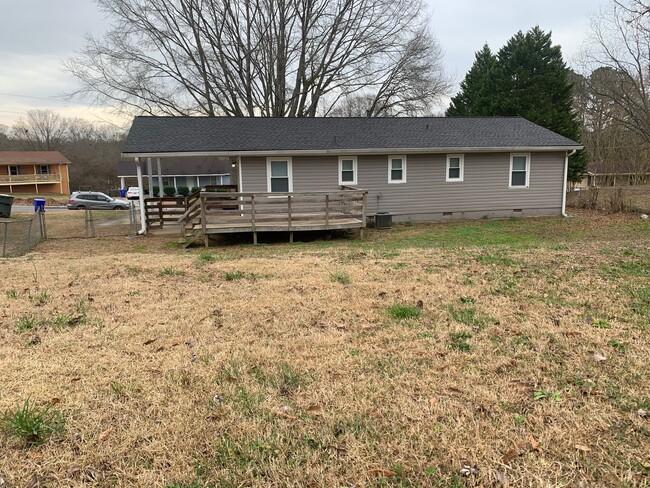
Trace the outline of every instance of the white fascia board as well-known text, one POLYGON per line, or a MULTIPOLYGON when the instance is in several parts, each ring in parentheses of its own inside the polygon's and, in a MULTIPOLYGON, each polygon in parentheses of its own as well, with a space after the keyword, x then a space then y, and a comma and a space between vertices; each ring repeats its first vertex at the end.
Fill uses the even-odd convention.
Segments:
POLYGON ((305 150, 296 151, 292 150, 280 151, 276 150, 262 151, 219 151, 150 153, 122 153, 121 158, 168 157, 198 157, 215 156, 226 157, 249 156, 288 156, 333 155, 360 155, 383 154, 421 154, 444 153, 475 153, 498 152, 561 152, 579 149, 583 149, 583 146, 541 146, 537 147, 523 146, 515 147, 474 147, 398 148, 349 149, 305 150))

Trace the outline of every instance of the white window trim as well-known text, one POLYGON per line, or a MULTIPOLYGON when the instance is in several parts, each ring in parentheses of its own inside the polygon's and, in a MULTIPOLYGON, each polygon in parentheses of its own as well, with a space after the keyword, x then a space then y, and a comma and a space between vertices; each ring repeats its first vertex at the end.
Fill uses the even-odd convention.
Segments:
POLYGON ((357 169, 357 156, 339 156, 338 161, 339 186, 344 186, 348 185, 353 186, 358 184, 357 169), (342 179, 342 164, 343 160, 353 160, 353 180, 344 182, 342 179))
POLYGON ((407 179, 407 160, 406 155, 388 155, 388 184, 401 184, 406 183, 407 179), (402 169, 402 180, 391 180, 392 171, 391 173, 392 167, 392 159, 402 159, 403 164, 402 169))
MULTIPOLYGON (((293 193, 293 185, 292 162, 292 157, 267 157, 266 161, 267 163, 267 193, 273 193, 271 190, 271 161, 286 161, 287 163, 288 183, 289 193, 293 193)), ((284 197, 281 195, 277 197, 284 197)))
POLYGON ((460 182, 464 181, 464 154, 447 154, 446 171, 446 182, 460 182), (459 174, 459 178, 449 178, 450 162, 451 158, 459 158, 460 163, 459 170, 460 168, 459 174))
POLYGON ((531 153, 511 153, 510 158, 510 170, 508 176, 508 189, 524 189, 529 188, 530 175, 531 167, 531 153), (522 157, 526 157, 526 178, 525 185, 512 185, 512 178, 514 158, 517 157, 522 157))

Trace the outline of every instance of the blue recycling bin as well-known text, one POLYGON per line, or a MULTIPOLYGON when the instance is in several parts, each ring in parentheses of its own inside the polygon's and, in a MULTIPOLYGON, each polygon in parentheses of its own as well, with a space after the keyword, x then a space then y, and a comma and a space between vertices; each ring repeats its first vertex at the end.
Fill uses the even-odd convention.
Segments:
POLYGON ((46 199, 36 198, 34 200, 34 211, 37 212, 45 212, 45 207, 46 199))
POLYGON ((124 188, 120 188, 119 191, 121 199, 122 198, 126 197, 126 191, 128 191, 124 188))

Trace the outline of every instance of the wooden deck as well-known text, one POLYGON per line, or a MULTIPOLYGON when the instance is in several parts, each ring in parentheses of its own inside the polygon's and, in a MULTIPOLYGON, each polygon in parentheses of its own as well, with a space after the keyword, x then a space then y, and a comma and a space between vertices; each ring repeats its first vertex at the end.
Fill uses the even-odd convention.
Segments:
POLYGON ((366 225, 366 207, 367 191, 345 186, 341 191, 325 192, 253 193, 202 191, 194 200, 190 201, 185 212, 178 220, 184 237, 194 237, 202 235, 207 246, 209 234, 252 232, 255 244, 258 232, 289 232, 291 242, 295 231, 312 231, 350 229, 363 229, 366 225))

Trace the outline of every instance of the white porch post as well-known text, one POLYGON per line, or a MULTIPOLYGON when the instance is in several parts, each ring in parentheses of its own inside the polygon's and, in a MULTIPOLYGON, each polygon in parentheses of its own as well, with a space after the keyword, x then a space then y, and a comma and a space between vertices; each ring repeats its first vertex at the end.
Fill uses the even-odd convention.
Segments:
POLYGON ((120 182, 121 180, 120 186, 121 184, 120 188, 123 189, 125 188, 125 177, 121 176, 123 177, 120 177, 120 182))
POLYGON ((148 193, 150 197, 153 196, 153 180, 152 163, 151 158, 147 158, 148 183, 149 191, 148 193))
POLYGON ((147 230, 146 225, 146 218, 144 202, 144 192, 143 183, 141 162, 139 158, 135 158, 137 175, 139 192, 140 215, 141 221, 141 229, 140 233, 145 234, 147 230))
POLYGON ((163 182, 161 166, 161 160, 158 156, 157 161, 157 167, 158 179, 159 193, 159 197, 163 197, 163 182))

